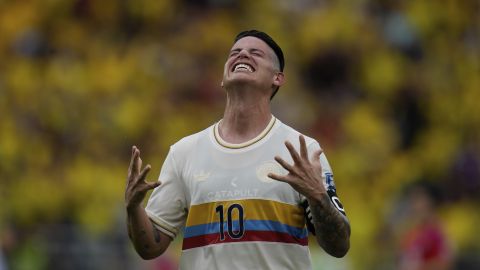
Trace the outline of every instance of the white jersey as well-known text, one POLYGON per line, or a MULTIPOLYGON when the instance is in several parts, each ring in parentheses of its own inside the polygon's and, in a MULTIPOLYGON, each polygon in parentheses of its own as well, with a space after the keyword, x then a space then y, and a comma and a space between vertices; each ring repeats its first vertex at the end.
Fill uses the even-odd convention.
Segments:
MULTIPOLYGON (((222 140, 218 134, 218 123, 196 134, 184 138, 172 146, 164 163, 159 178, 163 184, 153 191, 146 208, 146 212, 157 228, 173 238, 183 229, 183 242, 180 269, 192 270, 237 269, 287 269, 296 270, 312 268, 307 238, 308 234, 305 224, 304 210, 301 206, 302 196, 288 184, 268 178, 267 173, 288 174, 273 158, 278 155, 291 164, 292 159, 284 143, 288 139, 298 151, 300 133, 273 117, 266 129, 254 139, 242 144, 230 144, 222 140)), ((320 158, 326 187, 334 185, 331 176, 331 169, 324 154, 320 158)), ((320 148, 319 144, 313 139, 305 137, 309 155, 320 148)))

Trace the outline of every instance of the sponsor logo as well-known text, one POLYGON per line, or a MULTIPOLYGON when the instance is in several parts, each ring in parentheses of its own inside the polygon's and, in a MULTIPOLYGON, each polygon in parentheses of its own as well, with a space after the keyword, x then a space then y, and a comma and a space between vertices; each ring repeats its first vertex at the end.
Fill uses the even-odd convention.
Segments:
POLYGON ((253 198, 258 196, 259 190, 260 189, 238 189, 234 190, 224 190, 208 192, 207 197, 209 201, 220 200, 230 199, 249 198, 253 198))
POLYGON ((335 190, 335 185, 334 181, 333 174, 329 172, 328 172, 326 173, 325 174, 325 179, 327 187, 327 189, 331 189, 335 190))

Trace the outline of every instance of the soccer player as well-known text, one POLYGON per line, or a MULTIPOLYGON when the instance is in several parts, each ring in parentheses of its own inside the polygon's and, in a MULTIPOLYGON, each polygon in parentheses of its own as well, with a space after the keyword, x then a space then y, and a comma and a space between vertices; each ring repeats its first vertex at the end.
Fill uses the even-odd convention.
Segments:
POLYGON ((337 196, 330 166, 318 143, 286 125, 271 114, 270 101, 285 80, 283 52, 274 40, 264 32, 250 30, 239 33, 225 63, 222 85, 226 92, 226 105, 223 119, 200 132, 184 138, 172 145, 161 170, 158 183, 146 182, 145 178, 152 166, 146 165, 143 169, 139 149, 133 146, 125 196, 129 237, 141 258, 148 259, 161 255, 183 228, 183 241, 180 269, 296 269, 312 269, 307 240, 308 230, 315 234, 317 242, 327 252, 336 257, 343 257, 349 249, 350 226, 342 206, 337 196), (154 189, 145 208, 141 205, 147 191, 154 189))

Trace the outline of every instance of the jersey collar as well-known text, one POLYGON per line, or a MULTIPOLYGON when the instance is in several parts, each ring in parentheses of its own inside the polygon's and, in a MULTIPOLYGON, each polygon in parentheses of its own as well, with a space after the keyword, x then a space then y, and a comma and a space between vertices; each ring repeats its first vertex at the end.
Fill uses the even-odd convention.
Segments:
POLYGON ((272 115, 270 122, 268 124, 264 130, 258 135, 254 138, 248 141, 238 144, 229 143, 223 140, 219 134, 218 126, 219 126, 220 121, 215 124, 213 129, 214 131, 214 137, 217 143, 222 146, 226 148, 233 149, 238 149, 247 147, 252 145, 264 138, 271 130, 276 122, 276 118, 272 115))

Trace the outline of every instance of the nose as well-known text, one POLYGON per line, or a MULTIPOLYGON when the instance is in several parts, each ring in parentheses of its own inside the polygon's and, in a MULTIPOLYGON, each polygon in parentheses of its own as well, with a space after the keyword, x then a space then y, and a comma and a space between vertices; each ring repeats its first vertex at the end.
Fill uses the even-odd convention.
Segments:
POLYGON ((244 49, 240 51, 238 55, 238 58, 249 58, 250 56, 247 50, 245 49, 244 49))

